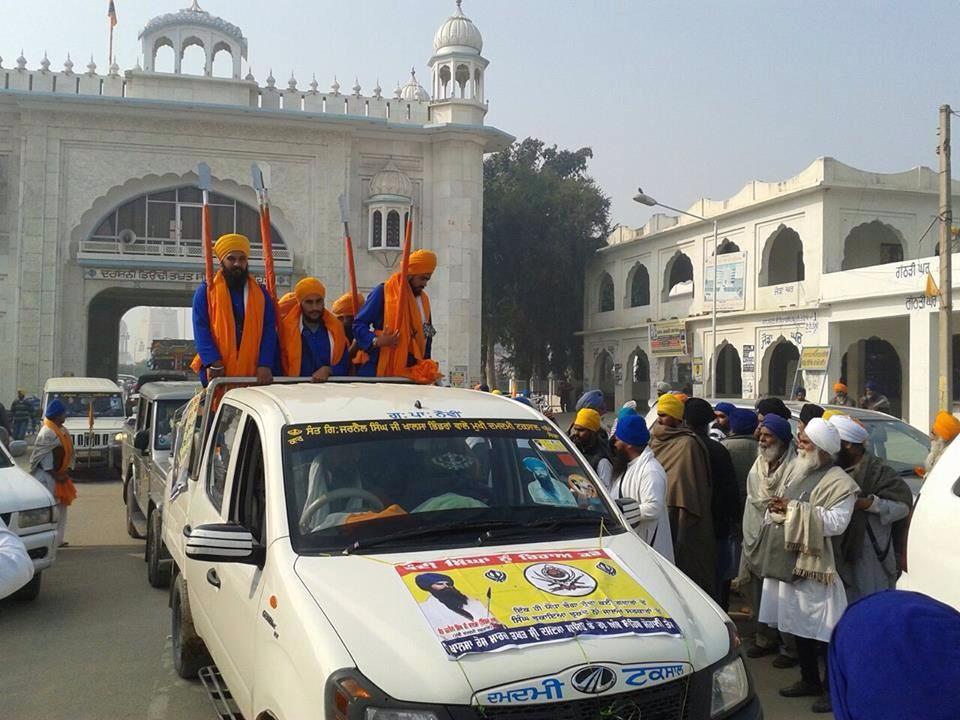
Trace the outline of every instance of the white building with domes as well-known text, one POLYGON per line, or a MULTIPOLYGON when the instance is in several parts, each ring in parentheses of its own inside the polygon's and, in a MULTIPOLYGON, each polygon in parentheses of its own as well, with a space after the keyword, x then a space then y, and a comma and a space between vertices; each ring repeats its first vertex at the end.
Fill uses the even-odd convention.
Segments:
MULTIPOLYGON (((440 263, 430 285, 435 327, 434 355, 449 378, 466 383, 479 378, 483 155, 506 147, 513 137, 483 123, 487 110, 482 35, 457 2, 453 12, 435 33, 426 90, 413 67, 408 82, 386 97, 378 80, 366 94, 358 77, 347 91, 334 76, 328 91, 314 77, 304 84, 295 77, 278 81, 271 70, 260 83, 249 70, 249 41, 239 27, 206 11, 195 2, 150 20, 139 34, 142 61, 125 71, 114 64, 102 73, 93 58, 80 73, 68 55, 60 70, 46 56, 34 67, 21 55, 11 68, 0 59, 0 368, 0 397, 12 396, 18 386, 37 392, 47 377, 65 374, 115 376, 121 318, 133 306, 188 306, 203 271, 196 166, 206 161, 213 171, 212 213, 215 233, 238 231, 252 237, 252 269, 262 273, 262 252, 250 164, 263 168, 270 189, 276 265, 282 291, 305 274, 323 279, 331 301, 346 290, 347 277, 338 196, 347 194, 359 283, 364 291, 383 281, 398 263, 405 219, 413 211, 414 245, 437 251, 440 263), (202 75, 184 73, 183 54, 196 46, 204 55, 202 75), (158 72, 158 56, 173 51, 172 72, 158 72), (214 68, 229 68, 221 78, 214 68)), ((260 56, 255 65, 269 68, 269 57, 260 56)))

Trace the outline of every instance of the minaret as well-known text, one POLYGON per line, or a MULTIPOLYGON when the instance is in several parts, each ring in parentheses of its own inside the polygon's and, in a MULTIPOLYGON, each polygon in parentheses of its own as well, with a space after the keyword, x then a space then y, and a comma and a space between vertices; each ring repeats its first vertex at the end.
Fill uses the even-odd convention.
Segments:
POLYGON ((436 33, 434 39, 434 53, 428 64, 432 72, 432 83, 431 122, 439 124, 450 123, 473 125, 482 125, 487 108, 484 98, 484 74, 489 61, 481 55, 483 44, 481 33, 470 19, 464 15, 461 6, 462 0, 456 0, 456 12, 446 20, 436 33))

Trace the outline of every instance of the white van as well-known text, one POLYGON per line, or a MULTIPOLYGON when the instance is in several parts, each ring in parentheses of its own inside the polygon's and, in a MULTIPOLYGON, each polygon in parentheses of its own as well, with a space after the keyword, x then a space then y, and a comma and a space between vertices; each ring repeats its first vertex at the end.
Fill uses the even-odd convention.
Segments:
POLYGON ((75 454, 75 467, 81 468, 88 464, 105 464, 111 467, 120 467, 120 448, 115 436, 124 428, 125 416, 122 391, 116 383, 108 379, 85 377, 59 377, 48 379, 43 388, 42 413, 53 399, 59 399, 67 409, 67 418, 65 424, 73 442, 75 454), (93 427, 90 429, 90 408, 92 402, 93 408, 93 427))
POLYGON ((184 415, 178 441, 163 513, 164 540, 175 564, 171 598, 174 665, 180 675, 216 684, 215 663, 242 717, 281 720, 486 720, 575 718, 757 720, 763 716, 730 618, 692 582, 630 530, 621 511, 571 442, 533 408, 483 392, 346 379, 339 382, 230 389, 194 437, 196 407, 184 415), (181 461, 195 456, 190 471, 179 473, 181 461))

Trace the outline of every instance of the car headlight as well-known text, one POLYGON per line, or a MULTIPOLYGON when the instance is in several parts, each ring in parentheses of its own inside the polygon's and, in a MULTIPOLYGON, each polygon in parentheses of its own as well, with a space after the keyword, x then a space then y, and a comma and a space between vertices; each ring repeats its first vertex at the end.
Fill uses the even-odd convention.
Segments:
POLYGON ((736 656, 732 661, 714 671, 712 681, 711 718, 715 718, 726 711, 746 700, 749 694, 749 684, 742 658, 736 656))
POLYGON ((20 529, 28 528, 55 522, 53 507, 46 507, 20 511, 18 514, 18 525, 20 529))
POLYGON ((438 720, 437 716, 433 711, 419 710, 400 710, 376 708, 367 708, 365 714, 365 720, 438 720))

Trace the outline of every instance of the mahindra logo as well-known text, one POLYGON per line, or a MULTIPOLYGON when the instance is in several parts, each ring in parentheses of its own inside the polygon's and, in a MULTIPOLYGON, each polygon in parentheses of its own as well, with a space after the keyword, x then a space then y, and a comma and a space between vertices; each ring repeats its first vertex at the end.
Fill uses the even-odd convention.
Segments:
POLYGON ((599 694, 604 692, 612 687, 616 684, 617 676, 613 670, 607 667, 606 666, 588 666, 581 669, 574 673, 571 680, 573 687, 581 693, 590 694, 599 694))

